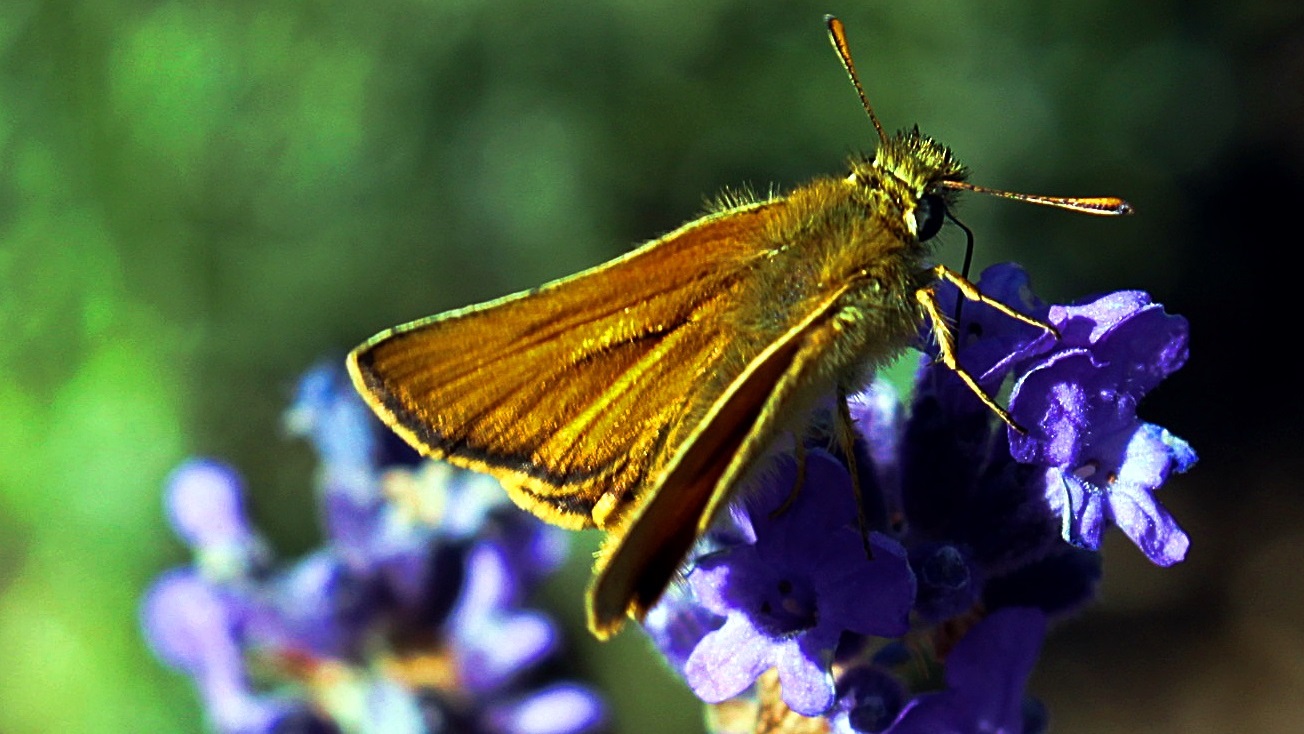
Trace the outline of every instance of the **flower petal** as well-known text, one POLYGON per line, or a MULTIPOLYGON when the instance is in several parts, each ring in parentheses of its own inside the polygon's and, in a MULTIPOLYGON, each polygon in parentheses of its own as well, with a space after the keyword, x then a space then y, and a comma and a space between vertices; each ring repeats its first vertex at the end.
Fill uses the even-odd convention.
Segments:
POLYGON ((1184 560, 1190 544, 1189 538, 1172 517, 1157 501, 1147 488, 1117 482, 1109 491, 1109 512, 1114 522, 1142 551, 1156 565, 1166 567, 1184 560))
POLYGON ((600 729, 606 720, 606 712, 599 699, 588 689, 572 684, 557 684, 541 690, 523 699, 496 706, 487 713, 486 720, 488 731, 498 734, 579 734, 600 729))
POLYGON ((167 572, 157 580, 146 595, 141 607, 141 623, 146 638, 157 655, 169 664, 195 676, 216 667, 239 671, 241 666, 240 654, 234 631, 234 623, 227 605, 213 589, 191 570, 178 568, 167 572))
POLYGON ((1080 479, 1056 469, 1047 473, 1052 479, 1052 484, 1047 490, 1051 492, 1061 491, 1066 499, 1062 504, 1066 508, 1062 515, 1062 533, 1065 540, 1079 547, 1095 550, 1099 548, 1106 518, 1105 507, 1105 491, 1090 482, 1080 479))
POLYGON ((821 716, 833 705, 836 691, 834 679, 831 670, 836 639, 829 639, 829 635, 807 634, 778 647, 776 665, 781 686, 782 700, 795 712, 804 716, 821 716))
POLYGON ((188 545, 195 549, 247 542, 252 536, 244 504, 244 486, 239 474, 226 464, 211 460, 199 459, 186 462, 173 471, 167 482, 165 502, 171 525, 188 545))
POLYGON ((735 613, 730 615, 721 628, 705 636, 689 657, 684 669, 685 678, 696 695, 708 703, 719 703, 743 692, 771 665, 772 646, 768 638, 757 630, 743 614, 735 613))

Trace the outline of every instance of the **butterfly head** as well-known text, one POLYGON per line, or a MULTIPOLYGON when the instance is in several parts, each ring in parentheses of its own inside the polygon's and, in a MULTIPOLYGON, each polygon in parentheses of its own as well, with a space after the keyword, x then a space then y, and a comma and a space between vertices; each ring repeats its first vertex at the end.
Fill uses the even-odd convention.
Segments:
POLYGON ((962 181, 967 173, 948 148, 913 128, 883 139, 873 159, 857 157, 851 161, 851 173, 847 181, 871 191, 887 205, 882 211, 897 211, 901 219, 901 228, 917 241, 924 242, 934 236, 941 227, 948 206, 953 203, 955 192, 947 183, 962 181))

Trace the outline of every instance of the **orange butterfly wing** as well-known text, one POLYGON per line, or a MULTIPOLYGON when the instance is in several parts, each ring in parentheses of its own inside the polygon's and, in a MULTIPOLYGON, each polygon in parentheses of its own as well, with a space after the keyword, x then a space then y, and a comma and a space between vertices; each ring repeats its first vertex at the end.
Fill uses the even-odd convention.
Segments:
POLYGON ((386 423, 424 454, 496 476, 520 506, 549 521, 570 528, 610 524, 675 452, 685 432, 672 430, 694 406, 711 405, 716 396, 702 393, 725 388, 730 381, 703 379, 720 371, 731 334, 714 321, 726 307, 740 279, 767 253, 768 230, 787 203, 777 199, 711 214, 606 264, 532 290, 406 324, 378 334, 353 352, 347 361, 356 386, 386 423))

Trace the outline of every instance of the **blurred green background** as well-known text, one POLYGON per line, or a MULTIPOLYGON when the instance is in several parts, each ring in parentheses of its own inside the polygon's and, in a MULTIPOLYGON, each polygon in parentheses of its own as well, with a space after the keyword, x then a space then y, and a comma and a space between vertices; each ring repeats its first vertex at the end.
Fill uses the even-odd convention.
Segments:
MULTIPOLYGON (((0 732, 201 731, 202 717, 187 681, 151 660, 136 630, 136 599, 155 573, 186 558, 161 518, 160 484, 172 466, 193 453, 226 457, 248 475, 257 519, 287 556, 317 542, 309 449, 283 437, 279 417, 301 370, 391 324, 537 284, 604 260, 693 216, 706 197, 728 185, 787 186, 842 169, 844 155, 875 140, 824 37, 823 13, 842 16, 871 98, 888 129, 915 124, 955 149, 978 183, 1040 193, 1126 196, 1140 212, 1127 220, 1101 220, 970 195, 960 214, 977 235, 979 265, 1014 258, 1027 265, 1042 296, 1064 300, 1107 289, 1142 288, 1193 322, 1192 362, 1143 404, 1142 415, 1193 442, 1203 462, 1161 495, 1194 538, 1190 560, 1176 569, 1153 569, 1126 541, 1109 544, 1100 603, 1054 632, 1031 688, 1048 702, 1057 732, 1291 732, 1304 714, 1304 534, 1297 369, 1288 353, 1298 338, 1299 221, 1293 214, 1304 198, 1304 9, 1298 2, 960 2, 559 2, 7 0, 0 4, 0 694, 0 732), (1255 365, 1282 370, 1272 379, 1242 372, 1255 365)), ((574 627, 572 658, 612 698, 622 732, 693 732, 701 712, 633 633, 601 646, 579 632, 584 552, 544 601, 574 627)), ((957 263, 963 238, 949 231, 941 256, 957 263)))

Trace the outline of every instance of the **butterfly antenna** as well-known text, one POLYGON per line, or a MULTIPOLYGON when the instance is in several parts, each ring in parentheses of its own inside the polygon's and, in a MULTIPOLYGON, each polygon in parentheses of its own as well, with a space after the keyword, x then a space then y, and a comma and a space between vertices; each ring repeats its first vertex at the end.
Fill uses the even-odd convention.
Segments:
POLYGON ((944 188, 969 191, 1046 206, 1095 215, 1108 216, 1130 215, 1134 212, 1133 206, 1125 200, 1115 197, 1054 197, 1014 192, 988 188, 957 180, 943 180, 938 183, 944 188))
POLYGON ((875 128, 882 143, 887 145, 888 139, 883 127, 874 112, 856 72, 849 48, 844 25, 839 19, 832 15, 826 15, 825 20, 831 42, 859 97, 863 107, 875 128))

